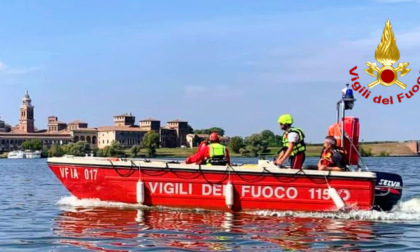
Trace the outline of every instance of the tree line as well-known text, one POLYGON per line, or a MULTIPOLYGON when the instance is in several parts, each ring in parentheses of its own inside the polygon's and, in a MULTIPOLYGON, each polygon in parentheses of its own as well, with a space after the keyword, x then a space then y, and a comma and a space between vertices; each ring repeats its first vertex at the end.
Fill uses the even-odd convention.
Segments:
MULTIPOLYGON (((146 133, 142 140, 140 145, 135 145, 128 149, 120 145, 119 142, 114 141, 112 144, 101 149, 91 147, 88 143, 84 142, 71 143, 63 145, 53 145, 49 148, 43 147, 40 140, 28 140, 22 143, 21 149, 38 150, 42 150, 42 155, 45 157, 57 157, 65 155, 83 156, 92 153, 96 156, 103 157, 125 157, 129 156, 133 157, 137 157, 142 149, 147 151, 147 156, 152 157, 156 155, 156 149, 159 148, 159 135, 154 130, 146 133)), ((269 152, 268 147, 279 147, 281 144, 281 135, 275 135, 271 130, 263 130, 262 132, 253 134, 244 138, 240 136, 234 136, 228 140, 227 145, 232 152, 239 153, 245 156, 258 156, 269 152)), ((225 130, 219 127, 212 127, 207 129, 197 129, 192 131, 196 134, 209 134, 216 131, 219 135, 224 136, 225 130)), ((206 139, 196 136, 193 140, 193 145, 196 146, 202 141, 206 139)))
POLYGON ((253 134, 244 138, 237 136, 232 137, 227 144, 227 145, 232 152, 241 154, 244 156, 258 156, 269 152, 268 147, 280 147, 282 143, 282 137, 273 133, 272 131, 268 130, 263 130, 262 132, 253 134))
MULTIPOLYGON (((257 156, 265 154, 269 152, 269 147, 280 147, 282 143, 282 136, 274 134, 271 130, 264 130, 259 133, 255 133, 251 135, 244 138, 240 136, 235 136, 229 139, 227 143, 228 148, 235 153, 240 154, 244 156, 257 156)), ((207 129, 194 130, 194 134, 209 134, 213 132, 219 133, 219 135, 223 136, 225 132, 223 128, 217 127, 212 127, 207 129)), ((193 145, 196 146, 202 141, 207 139, 196 136, 193 140, 193 145)))
POLYGON ((193 130, 193 133, 196 134, 210 134, 214 132, 218 133, 220 136, 224 136, 225 131, 223 131, 225 130, 219 127, 210 127, 212 128, 204 129, 199 129, 193 130))

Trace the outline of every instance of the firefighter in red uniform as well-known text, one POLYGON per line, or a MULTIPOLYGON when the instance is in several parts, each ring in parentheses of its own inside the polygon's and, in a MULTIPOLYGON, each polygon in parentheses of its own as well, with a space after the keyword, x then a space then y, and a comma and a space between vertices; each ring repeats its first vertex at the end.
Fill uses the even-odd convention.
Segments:
POLYGON ((195 154, 189 157, 185 160, 186 164, 190 164, 194 163, 199 164, 224 165, 230 164, 230 157, 228 149, 224 145, 220 144, 220 138, 217 132, 212 132, 209 137, 209 141, 210 143, 206 145, 202 143, 195 154))
POLYGON ((210 143, 209 142, 208 140, 205 140, 201 142, 200 143, 198 146, 197 151, 199 151, 210 143))

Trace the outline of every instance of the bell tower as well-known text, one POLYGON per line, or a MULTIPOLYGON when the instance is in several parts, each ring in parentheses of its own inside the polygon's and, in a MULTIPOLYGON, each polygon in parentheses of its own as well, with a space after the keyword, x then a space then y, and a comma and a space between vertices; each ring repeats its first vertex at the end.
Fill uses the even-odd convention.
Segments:
POLYGON ((28 93, 28 91, 27 90, 25 95, 22 99, 22 104, 20 107, 20 120, 19 129, 27 133, 33 133, 35 132, 34 121, 34 107, 31 103, 31 99, 28 93))

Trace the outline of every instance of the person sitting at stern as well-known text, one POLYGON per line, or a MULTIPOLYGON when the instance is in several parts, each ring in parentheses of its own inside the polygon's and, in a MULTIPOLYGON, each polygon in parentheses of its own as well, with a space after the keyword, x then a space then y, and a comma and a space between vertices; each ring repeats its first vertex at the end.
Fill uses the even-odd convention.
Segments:
POLYGON ((327 136, 324 141, 324 147, 321 154, 321 157, 318 163, 318 170, 331 171, 344 171, 346 168, 344 161, 344 151, 340 148, 336 146, 336 139, 332 136, 327 136))

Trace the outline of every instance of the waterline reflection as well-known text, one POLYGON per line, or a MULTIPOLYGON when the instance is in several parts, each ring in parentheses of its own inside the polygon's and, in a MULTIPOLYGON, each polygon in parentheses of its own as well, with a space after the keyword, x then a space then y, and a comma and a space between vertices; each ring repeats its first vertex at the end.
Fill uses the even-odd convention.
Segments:
MULTIPOLYGON (((330 219, 307 217, 306 218, 289 216, 281 217, 263 216, 223 212, 191 211, 163 209, 78 208, 80 209, 64 210, 55 218, 53 230, 60 239, 60 244, 75 249, 118 250, 118 251, 131 250, 135 247, 152 248, 173 248, 203 250, 222 250, 243 249, 252 247, 258 249, 287 249, 310 250, 316 248, 351 249, 362 249, 364 243, 371 242, 381 234, 377 234, 375 230, 376 223, 371 221, 330 219)), ((404 234, 396 229, 389 229, 387 234, 397 238, 404 234)))

